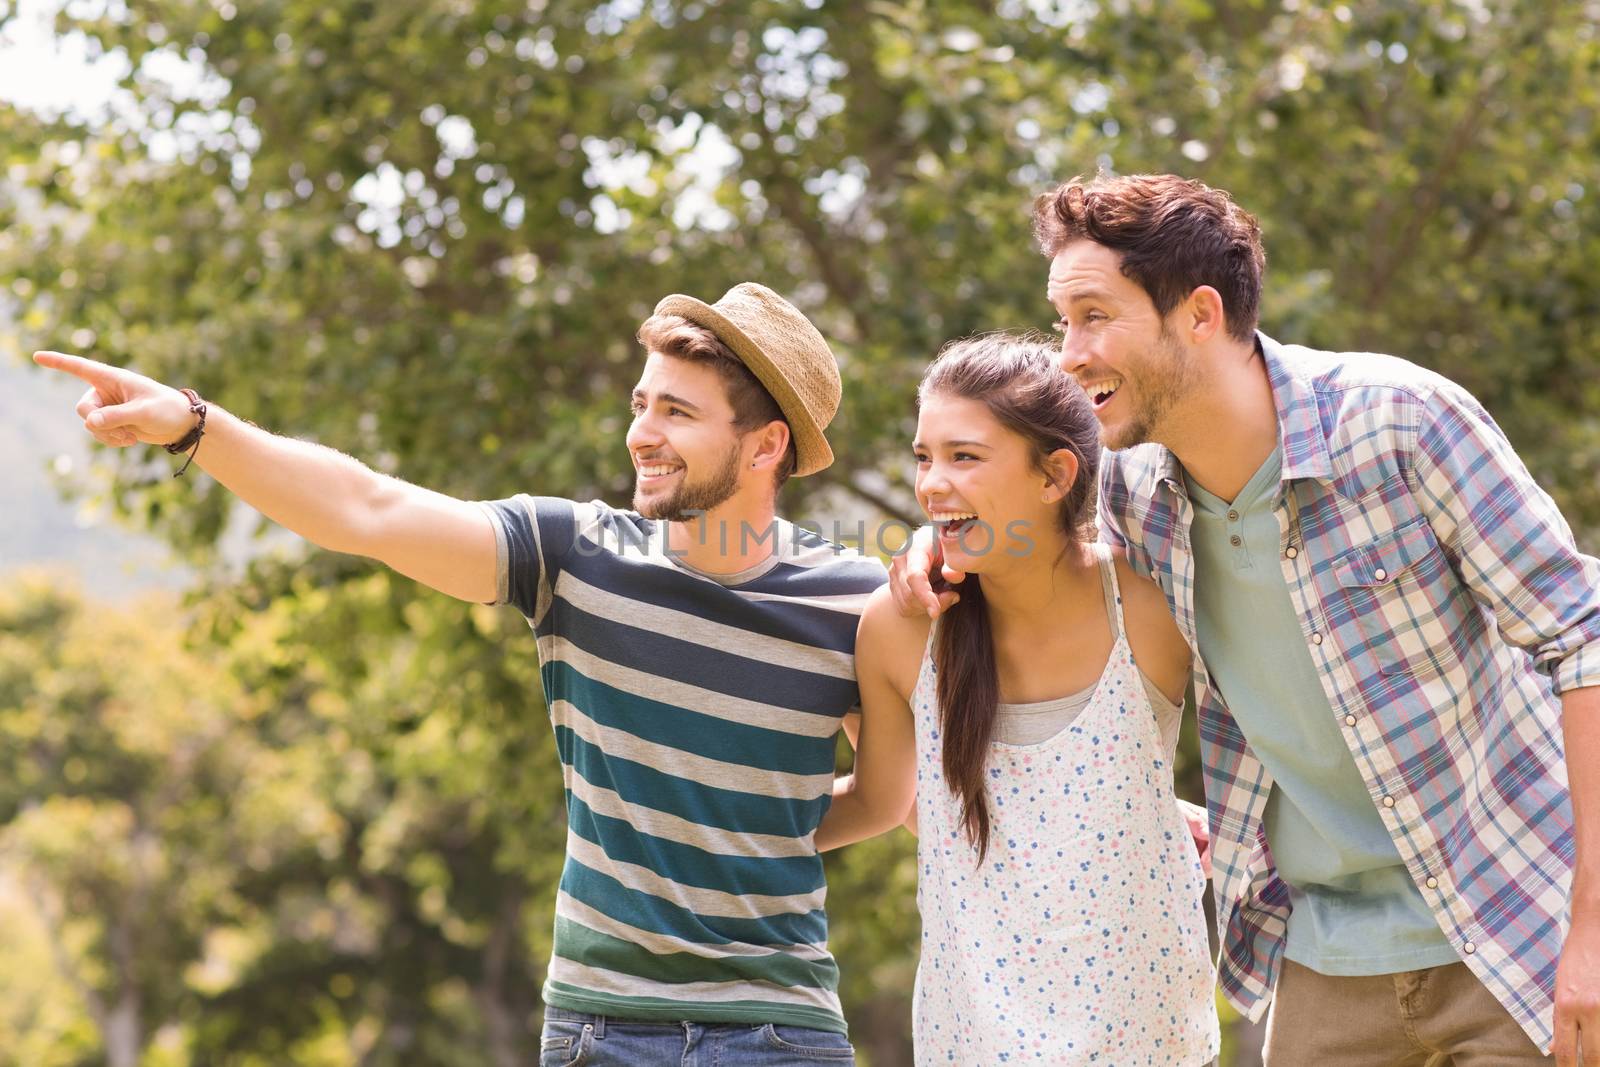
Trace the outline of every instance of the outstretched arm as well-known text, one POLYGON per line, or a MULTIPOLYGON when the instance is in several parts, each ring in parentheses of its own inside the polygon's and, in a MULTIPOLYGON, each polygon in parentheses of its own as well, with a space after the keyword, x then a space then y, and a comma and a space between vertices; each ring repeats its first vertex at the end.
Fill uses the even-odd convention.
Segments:
MULTIPOLYGON (((193 462, 247 503, 275 521, 325 549, 371 557, 435 589, 465 600, 489 603, 497 596, 495 539, 490 520, 477 506, 380 474, 352 458, 327 447, 270 434, 208 403, 205 431, 193 462)), ((40 351, 33 356, 40 365, 75 376, 89 386, 76 408, 89 433, 112 447, 173 443, 187 435, 197 420, 184 393, 142 375, 81 357, 40 351)))

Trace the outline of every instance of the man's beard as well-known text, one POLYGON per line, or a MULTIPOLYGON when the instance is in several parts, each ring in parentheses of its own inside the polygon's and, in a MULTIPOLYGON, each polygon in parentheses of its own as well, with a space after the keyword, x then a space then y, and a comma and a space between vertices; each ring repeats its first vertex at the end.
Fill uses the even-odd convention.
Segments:
POLYGON ((1132 408, 1124 423, 1117 427, 1102 426, 1102 444, 1113 452, 1155 440, 1162 429, 1162 424, 1184 393, 1192 387, 1196 370, 1190 353, 1163 322, 1152 358, 1143 359, 1135 374, 1126 375, 1124 389, 1131 383, 1137 387, 1130 398, 1138 406, 1132 408))
POLYGON ((703 479, 692 481, 686 476, 675 490, 663 498, 645 499, 636 488, 633 508, 646 518, 671 522, 686 522, 712 510, 731 498, 737 490, 740 458, 738 447, 729 448, 722 465, 703 479))

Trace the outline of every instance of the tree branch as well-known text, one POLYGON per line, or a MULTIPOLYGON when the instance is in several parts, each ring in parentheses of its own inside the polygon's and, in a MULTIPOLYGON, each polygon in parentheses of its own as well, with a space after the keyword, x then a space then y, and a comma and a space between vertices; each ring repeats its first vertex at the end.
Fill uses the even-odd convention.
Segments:
POLYGON ((84 1000, 91 1017, 103 1033, 107 1020, 107 1013, 104 1000, 84 979, 68 953, 62 937, 59 913, 50 906, 40 879, 25 875, 21 880, 27 895, 44 928, 52 959, 59 974, 84 1000))
POLYGON ((1493 68, 1452 130, 1444 148, 1427 180, 1412 196, 1414 207, 1398 237, 1387 245, 1387 252, 1373 269, 1364 304, 1369 308, 1377 306, 1404 261, 1417 250, 1419 238, 1439 208, 1445 184, 1476 137, 1490 96, 1505 76, 1506 68, 1503 64, 1493 68))

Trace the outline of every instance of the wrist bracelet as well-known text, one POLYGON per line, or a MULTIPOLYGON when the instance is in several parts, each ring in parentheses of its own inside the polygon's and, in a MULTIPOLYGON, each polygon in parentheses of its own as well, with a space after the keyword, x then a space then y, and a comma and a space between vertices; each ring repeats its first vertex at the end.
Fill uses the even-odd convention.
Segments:
POLYGON ((189 402, 189 411, 198 417, 196 424, 181 438, 164 446, 167 452, 174 455, 189 452, 188 457, 184 465, 175 473, 174 477, 182 476, 193 461, 201 440, 204 435, 207 411, 207 406, 195 390, 188 388, 180 390, 189 402))

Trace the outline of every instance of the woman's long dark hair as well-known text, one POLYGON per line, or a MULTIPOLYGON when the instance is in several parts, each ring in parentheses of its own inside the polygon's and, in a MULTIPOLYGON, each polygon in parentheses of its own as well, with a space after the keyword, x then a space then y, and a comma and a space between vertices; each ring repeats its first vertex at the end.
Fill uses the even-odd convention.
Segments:
MULTIPOLYGON (((995 333, 951 342, 935 358, 918 389, 919 404, 936 395, 969 399, 984 403, 997 420, 1029 443, 1038 470, 1047 471, 1047 460, 1057 449, 1068 449, 1079 461, 1075 480, 1059 505, 1059 526, 1070 539, 1086 540, 1092 536, 1094 494, 1100 449, 1097 423, 1083 390, 1056 365, 1056 348, 1040 338, 995 333)), ((982 862, 987 852, 991 821, 984 780, 999 705, 999 682, 991 622, 979 575, 971 575, 960 587, 961 598, 939 619, 934 650, 941 724, 943 772, 950 791, 961 803, 963 825, 982 862)))

